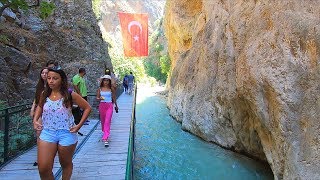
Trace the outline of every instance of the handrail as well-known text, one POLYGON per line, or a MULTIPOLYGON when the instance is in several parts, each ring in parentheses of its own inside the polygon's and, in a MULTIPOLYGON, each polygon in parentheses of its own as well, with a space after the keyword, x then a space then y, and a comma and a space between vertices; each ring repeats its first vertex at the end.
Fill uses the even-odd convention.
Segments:
MULTIPOLYGON (((9 159, 9 140, 10 122, 10 116, 19 113, 25 113, 25 111, 30 110, 31 106, 32 103, 23 103, 25 104, 17 105, 0 109, 1 114, 0 117, 0 118, 4 118, 4 121, 0 119, 0 131, 4 132, 3 135, 3 156, 1 157, 0 164, 1 165, 8 161, 9 159)), ((14 149, 14 151, 19 151, 20 149, 19 147, 18 149, 14 149)), ((26 148, 25 144, 21 146, 24 148, 26 148)), ((26 123, 28 122, 23 122, 26 123)))
POLYGON ((136 101, 137 85, 135 85, 134 96, 133 106, 131 120, 130 127, 130 131, 128 149, 128 153, 126 167, 126 174, 125 178, 126 180, 130 180, 134 179, 133 169, 135 145, 134 142, 135 136, 135 132, 136 114, 136 101))
POLYGON ((25 106, 31 105, 33 103, 26 103, 22 104, 13 106, 7 107, 0 109, 0 111, 3 111, 11 109, 20 107, 25 106))

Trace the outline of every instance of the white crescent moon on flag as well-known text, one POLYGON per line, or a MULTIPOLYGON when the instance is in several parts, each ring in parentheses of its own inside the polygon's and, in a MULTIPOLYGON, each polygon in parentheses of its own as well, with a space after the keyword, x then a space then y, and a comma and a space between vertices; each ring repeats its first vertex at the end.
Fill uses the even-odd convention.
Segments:
POLYGON ((131 27, 135 25, 136 26, 138 26, 140 30, 140 34, 142 34, 142 26, 140 22, 136 21, 131 21, 128 25, 128 30, 131 35, 131 27))

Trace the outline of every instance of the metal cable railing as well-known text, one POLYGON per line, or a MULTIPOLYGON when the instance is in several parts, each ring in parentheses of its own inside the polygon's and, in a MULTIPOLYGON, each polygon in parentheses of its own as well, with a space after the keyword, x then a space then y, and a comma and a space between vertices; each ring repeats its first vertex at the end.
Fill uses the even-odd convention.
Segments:
POLYGON ((126 168, 126 174, 125 178, 126 180, 130 180, 134 179, 134 174, 133 169, 135 146, 134 142, 135 136, 135 132, 136 114, 136 100, 137 86, 135 86, 134 95, 133 106, 130 127, 129 141, 128 148, 128 152, 126 168))
POLYGON ((18 105, 1 109, 0 110, 0 167, 11 158, 33 146, 36 143, 33 130, 32 121, 31 117, 29 115, 32 103, 26 103, 24 104, 18 105))

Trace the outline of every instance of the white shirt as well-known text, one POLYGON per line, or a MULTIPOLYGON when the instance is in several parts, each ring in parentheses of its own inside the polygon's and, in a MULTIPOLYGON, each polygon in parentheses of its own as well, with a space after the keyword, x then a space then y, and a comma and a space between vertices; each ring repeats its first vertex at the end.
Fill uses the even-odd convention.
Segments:
POLYGON ((66 108, 63 103, 64 98, 58 99, 60 100, 53 101, 49 98, 47 96, 43 109, 42 117, 43 129, 48 129, 52 130, 65 129, 69 130, 71 127, 75 125, 74 123, 74 119, 71 108, 66 108))

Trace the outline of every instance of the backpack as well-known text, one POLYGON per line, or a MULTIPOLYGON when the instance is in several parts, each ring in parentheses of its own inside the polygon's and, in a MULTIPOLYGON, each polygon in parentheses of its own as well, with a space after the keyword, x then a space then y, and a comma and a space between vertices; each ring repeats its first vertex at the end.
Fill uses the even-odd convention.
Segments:
MULTIPOLYGON (((72 113, 74 117, 74 122, 76 125, 79 124, 82 117, 83 113, 78 105, 74 104, 72 106, 72 113)), ((72 90, 70 92, 70 88, 68 91, 69 91, 69 95, 72 100, 72 94, 71 96, 72 90)))

